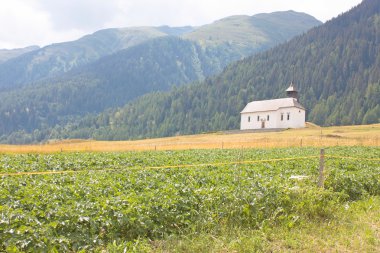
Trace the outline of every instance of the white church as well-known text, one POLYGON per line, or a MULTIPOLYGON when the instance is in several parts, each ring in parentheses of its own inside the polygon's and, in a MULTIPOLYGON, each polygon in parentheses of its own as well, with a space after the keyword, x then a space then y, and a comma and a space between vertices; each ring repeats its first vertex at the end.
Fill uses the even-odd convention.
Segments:
POLYGON ((286 92, 288 97, 284 98, 268 100, 254 101, 247 104, 241 113, 241 130, 264 129, 273 129, 296 128, 301 128, 305 127, 305 109, 298 101, 298 92, 292 82, 286 92))

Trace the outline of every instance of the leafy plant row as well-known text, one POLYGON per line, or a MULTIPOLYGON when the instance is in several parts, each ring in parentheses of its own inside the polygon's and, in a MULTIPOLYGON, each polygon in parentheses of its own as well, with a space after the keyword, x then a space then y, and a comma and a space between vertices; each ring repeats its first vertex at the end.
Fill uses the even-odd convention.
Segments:
MULTIPOLYGON (((42 154, 0 154, 0 173, 28 172, 41 171, 64 171, 68 170, 73 171, 115 169, 123 169, 137 167, 164 166, 193 164, 206 164, 239 161, 262 160, 267 160, 281 158, 293 158, 319 155, 319 149, 315 148, 293 148, 289 149, 257 149, 253 150, 247 149, 230 149, 224 150, 220 149, 208 150, 159 151, 132 152, 114 153, 64 153, 42 154)), ((351 156, 361 158, 376 158, 380 157, 378 150, 373 151, 371 148, 363 147, 358 147, 344 148, 336 147, 327 149, 325 154, 345 156, 351 156)))
MULTIPOLYGON (((281 157, 304 155, 317 151, 312 149, 276 149, 272 150, 245 150, 243 155, 241 150, 228 150, 168 152, 153 152, 114 154, 95 153, 15 156, 11 155, 2 155, 2 165, 14 163, 20 158, 19 170, 29 170, 33 162, 21 167, 27 158, 37 157, 36 161, 50 161, 54 164, 62 164, 61 169, 70 169, 70 163, 78 165, 78 169, 83 170, 87 168, 87 172, 74 174, 2 177, 0 184, 0 251, 12 252, 81 251, 94 251, 114 242, 132 241, 139 238, 147 238, 154 241, 172 234, 184 234, 217 231, 225 227, 241 227, 251 229, 258 229, 275 224, 280 223, 291 228, 303 220, 334 218, 334 212, 341 204, 368 196, 380 194, 380 166, 378 161, 330 159, 326 163, 327 175, 324 191, 316 187, 319 159, 268 162, 260 164, 198 167, 163 168, 159 169, 128 168, 136 165, 147 166, 157 164, 193 164, 208 161, 224 161, 234 158, 238 155, 248 158, 281 157), (118 167, 127 169, 116 171, 95 171, 101 168, 101 163, 105 167, 118 167)), ((342 155, 352 152, 368 157, 375 157, 379 155, 380 148, 340 148, 332 150, 342 155)))

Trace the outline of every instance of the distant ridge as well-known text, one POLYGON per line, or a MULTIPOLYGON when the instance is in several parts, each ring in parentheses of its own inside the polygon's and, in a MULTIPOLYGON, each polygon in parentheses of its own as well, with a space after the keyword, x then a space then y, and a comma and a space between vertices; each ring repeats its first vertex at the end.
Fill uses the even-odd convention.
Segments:
POLYGON ((13 58, 15 58, 23 54, 33 51, 37 50, 40 48, 37 46, 29 46, 29 47, 13 49, 0 49, 0 64, 9 60, 13 58))
POLYGON ((152 27, 132 27, 130 28, 118 28, 101 30, 89 35, 87 35, 75 41, 59 43, 53 44, 27 53, 11 59, 0 65, 0 90, 9 89, 25 86, 30 83, 46 78, 55 77, 95 61, 101 58, 112 54, 124 49, 140 44, 152 39, 168 35, 152 27))
POLYGON ((253 16, 241 15, 226 17, 211 24, 202 26, 189 33, 183 35, 184 38, 196 41, 205 46, 224 46, 228 50, 229 45, 237 45, 241 56, 245 56, 268 49, 297 35, 302 31, 306 31, 304 27, 314 27, 323 23, 307 14, 290 11, 281 11, 279 12, 257 14, 253 16))
MULTIPOLYGON (((275 12, 277 13, 255 15, 251 17, 247 16, 248 20, 235 20, 231 17, 217 21, 212 24, 198 27, 185 26, 179 27, 162 26, 158 27, 140 27, 112 28, 98 31, 74 41, 57 43, 33 50, 25 50, 26 55, 17 49, 18 54, 10 58, 5 58, 0 66, 0 91, 17 88, 42 79, 59 76, 65 73, 96 61, 104 57, 160 37, 175 36, 190 40, 202 44, 206 37, 219 33, 225 37, 215 40, 208 40, 208 45, 213 54, 220 54, 225 51, 220 57, 225 59, 218 63, 218 68, 222 69, 226 64, 270 47, 291 38, 297 34, 301 33, 314 26, 322 23, 309 15, 295 12, 275 12), (265 24, 256 22, 250 22, 249 19, 255 19, 268 22, 265 24), (231 30, 230 27, 240 23, 242 25, 231 30), (204 35, 203 30, 207 31, 211 35, 204 35), (272 34, 275 29, 279 34, 272 34), (250 31, 254 34, 249 35, 250 31)), ((2 53, 0 50, 0 62, 2 53)))

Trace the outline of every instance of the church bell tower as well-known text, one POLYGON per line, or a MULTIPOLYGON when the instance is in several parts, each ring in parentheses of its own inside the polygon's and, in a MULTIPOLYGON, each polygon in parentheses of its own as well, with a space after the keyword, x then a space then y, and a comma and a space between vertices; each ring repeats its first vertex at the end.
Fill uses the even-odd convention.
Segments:
POLYGON ((292 81, 289 87, 289 88, 286 89, 287 96, 289 97, 296 98, 294 99, 298 100, 298 92, 296 88, 293 83, 292 81))

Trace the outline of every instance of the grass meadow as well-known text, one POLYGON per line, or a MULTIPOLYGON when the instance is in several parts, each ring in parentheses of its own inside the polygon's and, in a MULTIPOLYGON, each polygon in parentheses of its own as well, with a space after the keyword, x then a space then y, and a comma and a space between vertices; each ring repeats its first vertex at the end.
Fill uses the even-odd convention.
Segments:
POLYGON ((308 123, 308 127, 303 129, 290 129, 278 132, 248 132, 244 133, 240 132, 228 133, 221 132, 192 135, 129 141, 106 141, 84 140, 53 140, 45 144, 27 145, 0 145, 0 153, 41 153, 64 152, 93 152, 91 151, 102 152, 135 151, 164 150, 208 149, 262 148, 299 147, 321 147, 344 146, 380 146, 380 124, 353 126, 325 127, 319 127, 308 123))

